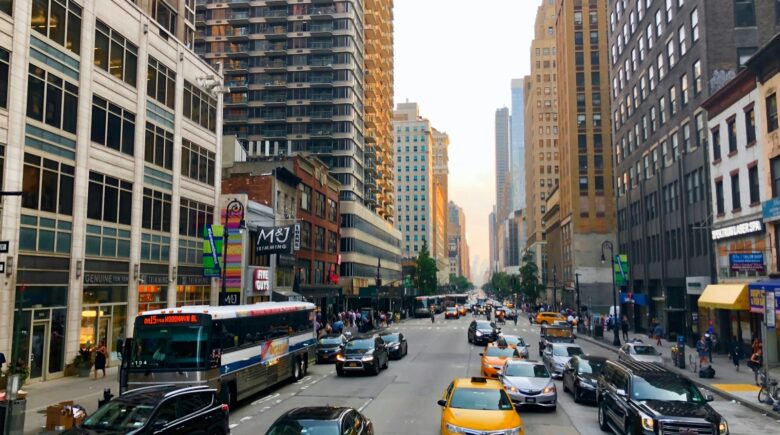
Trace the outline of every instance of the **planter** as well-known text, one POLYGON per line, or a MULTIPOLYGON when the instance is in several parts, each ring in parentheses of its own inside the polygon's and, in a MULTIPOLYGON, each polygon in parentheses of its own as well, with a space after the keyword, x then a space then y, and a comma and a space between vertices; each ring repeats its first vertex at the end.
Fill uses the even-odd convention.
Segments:
POLYGON ((64 376, 68 377, 70 376, 74 376, 78 375, 78 369, 75 365, 71 364, 67 364, 64 370, 64 376))
POLYGON ((83 378, 88 377, 90 376, 91 370, 91 366, 79 366, 78 369, 78 376, 83 378))

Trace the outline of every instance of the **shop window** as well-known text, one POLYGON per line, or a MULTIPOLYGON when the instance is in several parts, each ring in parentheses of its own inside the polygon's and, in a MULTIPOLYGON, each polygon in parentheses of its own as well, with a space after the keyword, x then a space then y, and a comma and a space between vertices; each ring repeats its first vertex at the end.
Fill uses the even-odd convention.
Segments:
POLYGON ((33 0, 32 4, 31 25, 32 29, 61 45, 77 55, 80 53, 81 31, 81 22, 82 8, 72 0, 33 0))

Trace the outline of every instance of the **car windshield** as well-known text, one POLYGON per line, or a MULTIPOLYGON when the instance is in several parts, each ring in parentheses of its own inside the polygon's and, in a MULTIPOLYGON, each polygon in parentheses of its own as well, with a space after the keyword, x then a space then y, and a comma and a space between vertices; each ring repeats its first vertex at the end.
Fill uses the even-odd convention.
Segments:
POLYGON ((632 353, 638 355, 655 356, 659 355, 658 351, 652 346, 642 345, 636 345, 632 347, 632 353))
POLYGON ((273 425, 266 433, 266 435, 340 435, 340 430, 338 423, 334 421, 322 420, 283 420, 273 425))
POLYGON ((453 394, 450 404, 451 408, 479 410, 492 410, 496 411, 513 410, 512 405, 510 400, 504 390, 494 389, 472 388, 457 388, 453 394))
POLYGON ((382 340, 386 343, 395 343, 400 341, 400 339, 399 334, 387 334, 381 336, 382 340))
POLYGON ((576 346, 564 347, 558 347, 556 345, 553 349, 553 356, 565 356, 572 357, 578 355, 582 355, 583 353, 582 349, 576 346))
POLYGON ((492 346, 493 347, 488 347, 487 351, 485 356, 490 357, 505 357, 503 358, 520 357, 515 348, 509 347, 504 348, 492 346))
POLYGON ((598 361, 579 359, 578 372, 580 373, 597 375, 600 374, 603 363, 604 362, 598 361))
POLYGON ((356 339, 358 340, 353 340, 349 342, 345 345, 346 350, 366 350, 374 348, 374 343, 373 339, 356 339))
POLYGON ((479 329, 491 329, 493 328, 493 324, 489 322, 485 321, 478 321, 476 325, 476 328, 479 329))
POLYGON ((503 337, 507 344, 516 346, 520 347, 524 347, 525 346, 525 342, 524 341, 521 337, 513 336, 505 336, 507 337, 503 337))
POLYGON ((145 425, 154 410, 154 404, 133 404, 122 401, 114 400, 99 409, 85 420, 82 426, 89 429, 120 431, 125 432, 139 428, 145 425))
POLYGON ((447 311, 450 312, 455 312, 456 310, 456 308, 455 307, 454 307, 447 308, 447 311))
POLYGON ((319 340, 319 343, 323 345, 339 345, 343 342, 342 341, 341 337, 335 336, 337 337, 325 337, 319 340))
POLYGON ((549 378, 550 374, 544 365, 538 364, 508 364, 504 373, 508 377, 518 377, 549 378))
POLYGON ((634 378, 631 394, 633 399, 638 401, 649 400, 680 402, 705 403, 705 400, 696 386, 689 380, 671 375, 648 375, 634 378))

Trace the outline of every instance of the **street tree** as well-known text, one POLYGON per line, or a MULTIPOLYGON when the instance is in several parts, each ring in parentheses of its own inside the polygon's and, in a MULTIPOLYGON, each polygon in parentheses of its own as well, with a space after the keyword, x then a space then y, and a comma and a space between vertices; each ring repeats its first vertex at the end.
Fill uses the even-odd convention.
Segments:
POLYGON ((473 289, 474 287, 472 283, 468 281, 468 279, 461 275, 450 274, 449 279, 450 284, 455 286, 455 290, 462 291, 473 289))
POLYGON ((534 260, 533 252, 527 250, 522 259, 522 265, 520 269, 519 291, 530 301, 535 301, 542 292, 544 288, 539 279, 538 268, 534 260))
POLYGON ((432 295, 436 293, 438 284, 437 279, 437 275, 438 269, 435 261, 430 255, 428 248, 427 241, 424 240, 422 247, 417 257, 415 264, 415 278, 417 286, 425 295, 432 295))

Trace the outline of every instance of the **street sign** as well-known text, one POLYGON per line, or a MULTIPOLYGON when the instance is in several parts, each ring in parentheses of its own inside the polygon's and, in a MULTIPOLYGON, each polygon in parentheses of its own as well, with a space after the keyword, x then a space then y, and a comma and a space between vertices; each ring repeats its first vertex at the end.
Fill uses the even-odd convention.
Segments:
POLYGON ((765 319, 767 328, 771 329, 775 328, 776 323, 776 319, 775 308, 776 297, 773 291, 766 291, 765 294, 765 319))
POLYGON ((0 254, 9 252, 9 241, 0 241, 0 254))

